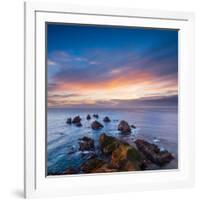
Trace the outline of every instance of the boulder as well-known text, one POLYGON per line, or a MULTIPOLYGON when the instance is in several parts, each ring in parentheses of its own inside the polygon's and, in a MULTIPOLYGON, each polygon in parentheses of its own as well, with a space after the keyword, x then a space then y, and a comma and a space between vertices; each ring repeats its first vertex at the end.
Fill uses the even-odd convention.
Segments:
POLYGON ((92 117, 88 114, 86 118, 88 120, 92 119, 90 118, 92 117))
POLYGON ((75 123, 80 123, 81 119, 80 116, 77 116, 73 118, 72 123, 77 124, 75 123))
POLYGON ((77 127, 82 127, 82 126, 81 122, 79 122, 75 124, 77 127))
POLYGON ((67 118, 67 119, 66 123, 69 124, 73 123, 72 122, 72 119, 71 118, 67 118))
POLYGON ((131 129, 129 125, 126 121, 122 120, 122 122, 121 120, 118 126, 118 130, 122 132, 120 133, 122 133, 126 134, 131 133, 131 129))
POLYGON ((93 121, 91 125, 92 129, 97 130, 103 127, 103 125, 97 121, 95 119, 94 123, 93 121))
POLYGON ((87 151, 94 150, 95 146, 94 145, 94 140, 88 137, 84 137, 80 139, 81 141, 79 143, 79 150, 82 151, 87 151))
POLYGON ((98 114, 93 114, 94 119, 95 118, 99 118, 98 114))
POLYGON ((135 142, 136 145, 139 150, 140 151, 145 155, 147 159, 148 159, 152 162, 160 166, 164 165, 165 164, 170 162, 173 158, 172 154, 165 150, 166 151, 160 151, 160 150, 157 145, 153 144, 150 143, 146 141, 141 139, 137 139, 135 142))
POLYGON ((110 122, 112 120, 108 119, 110 118, 106 116, 103 120, 105 122, 110 122))

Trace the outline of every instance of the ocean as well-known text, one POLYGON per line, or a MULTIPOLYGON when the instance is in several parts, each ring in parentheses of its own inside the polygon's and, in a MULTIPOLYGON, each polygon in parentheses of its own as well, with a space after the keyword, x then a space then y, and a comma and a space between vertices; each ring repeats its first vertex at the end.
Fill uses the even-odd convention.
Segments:
POLYGON ((125 109, 108 109, 110 108, 102 109, 84 109, 76 108, 78 109, 66 108, 48 108, 47 117, 47 174, 61 174, 68 168, 77 168, 91 156, 91 152, 87 151, 79 152, 79 139, 85 136, 92 138, 95 142, 95 151, 99 151, 98 144, 98 140, 101 133, 105 133, 114 136, 131 144, 133 144, 135 139, 141 138, 157 145, 162 149, 165 149, 172 153, 175 159, 163 167, 163 169, 178 169, 178 108, 173 106, 167 107, 161 106, 163 107, 140 107, 125 109), (132 129, 132 133, 128 135, 122 135, 117 129, 120 120, 125 120, 130 124, 136 126, 136 129, 132 129), (76 116, 78 115, 82 118, 81 122, 83 126, 78 128, 74 125, 70 125, 66 124, 67 118, 76 116), (99 130, 91 130, 91 123, 96 119, 92 117, 94 113, 99 115, 98 121, 105 126, 99 130), (103 119, 106 115, 111 119, 111 123, 104 123, 103 119), (90 114, 92 118, 88 121, 86 118, 87 114, 90 114))

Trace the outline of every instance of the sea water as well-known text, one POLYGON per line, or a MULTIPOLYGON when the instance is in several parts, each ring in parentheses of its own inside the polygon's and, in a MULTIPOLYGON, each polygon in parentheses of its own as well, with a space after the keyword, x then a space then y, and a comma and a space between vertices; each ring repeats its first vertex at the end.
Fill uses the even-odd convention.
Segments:
POLYGON ((178 111, 177 107, 168 107, 142 107, 123 109, 91 109, 53 108, 49 108, 47 114, 47 174, 62 174, 68 167, 77 169, 84 162, 91 157, 94 152, 87 151, 79 152, 79 139, 85 136, 92 138, 95 142, 95 151, 99 151, 99 136, 103 133, 114 136, 131 144, 134 144, 135 139, 141 138, 158 145, 161 150, 167 150, 172 153, 175 159, 162 168, 167 169, 177 169, 178 165, 178 111), (131 125, 136 126, 136 129, 132 129, 132 133, 128 135, 121 134, 117 129, 120 120, 125 120, 131 125), (77 116, 78 114, 81 118, 82 127, 76 127, 74 124, 70 125, 66 123, 67 118, 77 116), (97 130, 91 129, 91 123, 96 119, 91 115, 98 114, 99 116, 98 121, 104 125, 103 129, 97 130), (108 116, 112 121, 108 123, 103 122, 104 116, 108 116), (87 121, 86 117, 89 113, 92 119, 87 121))

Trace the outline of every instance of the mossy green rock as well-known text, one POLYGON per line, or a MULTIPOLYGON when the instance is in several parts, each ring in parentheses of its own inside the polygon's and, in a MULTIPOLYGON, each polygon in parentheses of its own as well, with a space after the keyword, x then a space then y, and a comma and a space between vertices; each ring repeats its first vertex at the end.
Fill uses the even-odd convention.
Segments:
POLYGON ((111 154, 115 149, 117 149, 120 143, 115 137, 109 136, 104 133, 102 134, 101 135, 99 139, 100 146, 103 153, 107 154, 111 154))
POLYGON ((128 144, 124 143, 120 143, 120 144, 117 149, 115 149, 112 153, 111 160, 111 164, 116 168, 123 170, 130 171, 135 170, 139 170, 140 168, 140 163, 142 160, 140 153, 133 147, 128 144))
POLYGON ((92 158, 88 160, 81 166, 81 170, 85 173, 91 173, 97 169, 101 167, 105 164, 106 164, 104 161, 96 158, 92 158))

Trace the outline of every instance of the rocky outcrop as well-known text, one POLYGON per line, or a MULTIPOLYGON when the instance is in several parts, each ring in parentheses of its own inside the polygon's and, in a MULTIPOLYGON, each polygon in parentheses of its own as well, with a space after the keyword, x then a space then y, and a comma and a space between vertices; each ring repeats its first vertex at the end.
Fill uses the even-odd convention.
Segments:
POLYGON ((92 117, 88 114, 86 118, 88 120, 92 119, 90 118, 92 117))
POLYGON ((129 125, 126 121, 122 120, 122 122, 121 120, 118 126, 118 130, 122 132, 120 133, 122 133, 126 134, 131 133, 131 129, 129 125))
POLYGON ((95 158, 91 158, 84 163, 81 167, 81 170, 85 173, 92 173, 96 170, 100 168, 105 164, 107 164, 102 160, 98 159, 94 157, 95 158))
POLYGON ((122 141, 117 148, 112 152, 111 161, 112 166, 120 170, 129 171, 131 171, 140 170, 140 166, 142 161, 142 158, 139 152, 133 147, 126 143, 122 143, 122 141))
POLYGON ((72 123, 76 124, 80 123, 81 119, 80 116, 77 116, 73 118, 72 123))
POLYGON ((160 151, 160 150, 157 145, 149 143, 146 141, 141 139, 137 139, 135 142, 136 145, 139 150, 140 151, 145 155, 147 159, 148 159, 152 162, 160 166, 164 165, 165 164, 170 162, 173 158, 172 154, 165 150, 166 151, 160 151))
POLYGON ((104 127, 103 126, 103 125, 97 121, 95 119, 94 123, 93 121, 91 125, 92 129, 97 130, 104 127))
POLYGON ((67 168, 63 174, 71 175, 70 174, 72 175, 73 174, 78 174, 79 172, 80 171, 73 168, 67 168))
POLYGON ((104 133, 100 135, 99 142, 101 150, 104 154, 110 154, 116 149, 117 149, 120 143, 119 142, 115 137, 109 136, 104 133))
POLYGON ((67 119, 66 123, 69 124, 73 123, 72 122, 72 119, 71 118, 67 118, 67 119))
POLYGON ((106 116, 103 120, 105 122, 110 122, 111 121, 109 117, 106 116))
POLYGON ((86 151, 94 150, 95 146, 94 145, 94 140, 88 137, 84 137, 80 139, 79 146, 79 150, 81 151, 85 151, 88 150, 86 151))
POLYGON ((100 135, 99 141, 100 147, 102 152, 106 155, 111 155, 110 164, 112 167, 114 169, 122 171, 125 170, 123 171, 139 170, 142 162, 142 157, 138 151, 138 150, 134 148, 134 147, 115 138, 116 137, 109 136, 104 133, 100 135))

